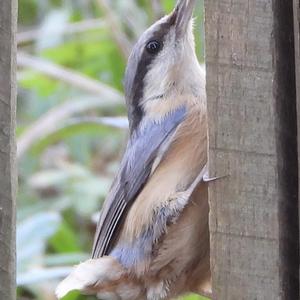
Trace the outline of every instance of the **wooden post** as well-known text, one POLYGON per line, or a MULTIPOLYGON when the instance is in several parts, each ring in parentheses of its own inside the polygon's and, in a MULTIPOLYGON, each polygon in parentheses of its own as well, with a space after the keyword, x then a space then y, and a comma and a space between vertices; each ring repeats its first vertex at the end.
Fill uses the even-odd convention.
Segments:
MULTIPOLYGON (((297 100, 298 130, 298 170, 300 170, 300 0, 293 0, 294 4, 293 9, 294 7, 294 25, 295 47, 295 56, 296 76, 296 86, 297 100)), ((298 176, 298 185, 300 188, 300 176, 298 176)), ((298 197, 299 203, 299 210, 300 208, 300 197, 298 197)), ((299 278, 300 276, 300 264, 299 266, 299 278)), ((300 213, 299 215, 299 225, 300 223, 300 213)), ((300 237, 299 235, 299 239, 300 241, 300 237)), ((299 255, 300 257, 300 253, 299 251, 299 255)), ((300 229, 299 232, 300 234, 300 229)))
POLYGON ((209 193, 210 202, 211 262, 213 281, 213 299, 221 300, 266 299, 299 299, 299 282, 298 277, 299 253, 297 130, 293 20, 293 12, 292 1, 270 0, 206 0, 206 43, 207 87, 209 122, 209 158, 210 176, 230 176, 210 184, 209 193))
POLYGON ((0 0, 0 299, 14 300, 16 298, 15 279, 15 211, 16 183, 17 179, 16 175, 15 144, 16 96, 16 46, 15 39, 17 15, 17 0, 0 0))

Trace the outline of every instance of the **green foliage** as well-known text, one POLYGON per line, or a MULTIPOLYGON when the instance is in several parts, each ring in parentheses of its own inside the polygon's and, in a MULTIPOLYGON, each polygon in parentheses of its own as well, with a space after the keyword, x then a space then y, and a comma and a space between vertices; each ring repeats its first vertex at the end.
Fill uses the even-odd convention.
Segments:
POLYGON ((69 41, 54 48, 46 49, 43 53, 43 57, 63 66, 79 71, 93 78, 98 79, 106 83, 113 85, 121 90, 122 88, 122 80, 125 67, 125 61, 113 42, 106 32, 96 31, 88 35, 83 39, 69 41))
POLYGON ((190 296, 186 296, 182 298, 178 299, 179 300, 206 300, 207 298, 202 297, 198 295, 188 295, 190 296))
POLYGON ((21 82, 23 88, 29 90, 33 91, 41 98, 46 98, 50 96, 58 89, 58 82, 54 81, 54 80, 47 77, 36 72, 31 71, 27 70, 29 71, 23 72, 23 78, 21 82))
POLYGON ((36 19, 38 14, 38 9, 37 0, 30 0, 22 1, 23 0, 19 1, 19 17, 18 15, 19 21, 20 23, 26 25, 34 25, 36 19))
MULTIPOLYGON (((122 121, 117 117, 126 115, 124 105, 115 104, 75 85, 71 86, 61 78, 61 74, 51 75, 32 66, 19 68, 18 125, 17 132, 19 147, 19 173, 18 220, 17 238, 18 258, 18 297, 29 299, 53 299, 53 292, 58 282, 70 272, 71 266, 87 258, 91 250, 96 218, 116 171, 126 135, 122 121), (109 122, 100 119, 100 117, 110 117, 109 122)), ((95 1, 45 0, 19 0, 19 31, 32 33, 18 46, 21 51, 47 61, 83 76, 86 80, 92 79, 107 85, 118 93, 123 91, 122 81, 127 59, 108 25, 103 19, 104 11, 95 1), (93 19, 100 19, 101 25, 79 28, 77 21, 84 26, 93 19)), ((155 17, 150 1, 143 0, 129 1, 117 0, 111 2, 115 16, 123 33, 132 45, 139 34, 152 23, 155 17), (134 17, 134 28, 130 22, 134 17)), ((202 1, 198 1, 197 16, 195 28, 198 53, 199 58, 203 61, 203 16, 202 1)), ((169 12, 174 6, 176 0, 162 0, 164 12, 169 12)), ((64 298, 70 300, 96 299, 94 297, 84 297, 75 292, 64 298)), ((200 296, 190 295, 179 300, 204 300, 200 296)))
POLYGON ((188 295, 190 296, 186 296, 180 299, 177 300, 207 300, 209 299, 196 295, 188 295))

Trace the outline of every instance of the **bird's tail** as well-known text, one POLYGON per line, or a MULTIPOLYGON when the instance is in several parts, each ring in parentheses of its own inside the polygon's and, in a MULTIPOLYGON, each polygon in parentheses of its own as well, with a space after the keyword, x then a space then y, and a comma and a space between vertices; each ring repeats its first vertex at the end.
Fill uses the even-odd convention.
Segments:
POLYGON ((125 275, 125 271, 119 263, 112 257, 107 256, 97 259, 91 259, 84 262, 75 267, 71 274, 59 284, 56 290, 56 295, 58 299, 63 297, 70 292, 74 290, 80 291, 84 293, 91 294, 89 293, 95 294, 99 292, 103 292, 104 286, 106 290, 112 283, 120 280, 125 275))

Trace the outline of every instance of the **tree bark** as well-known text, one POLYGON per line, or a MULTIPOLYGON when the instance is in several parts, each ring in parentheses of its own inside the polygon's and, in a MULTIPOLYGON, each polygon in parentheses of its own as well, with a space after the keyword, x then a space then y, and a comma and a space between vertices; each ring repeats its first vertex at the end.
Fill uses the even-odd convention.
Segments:
POLYGON ((16 45, 15 40, 17 16, 17 0, 0 0, 0 299, 14 300, 16 298, 15 281, 15 213, 16 183, 17 179, 16 172, 15 130, 16 110, 16 45))
POLYGON ((209 123, 209 158, 210 176, 230 175, 210 185, 209 192, 210 203, 211 263, 213 281, 213 298, 218 300, 269 299, 299 299, 299 282, 298 277, 299 255, 298 182, 296 99, 292 1, 270 0, 234 0, 206 0, 206 42, 207 88, 209 123))

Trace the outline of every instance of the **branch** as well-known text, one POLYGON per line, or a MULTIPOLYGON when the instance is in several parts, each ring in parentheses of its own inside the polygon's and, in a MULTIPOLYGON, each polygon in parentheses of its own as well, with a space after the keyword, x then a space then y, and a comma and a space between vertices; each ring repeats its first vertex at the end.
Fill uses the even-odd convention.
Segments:
MULTIPOLYGON (((64 28, 53 27, 50 32, 47 33, 50 35, 55 35, 62 32, 66 34, 71 34, 84 32, 89 30, 98 29, 104 28, 106 24, 107 23, 100 19, 89 19, 91 20, 86 20, 79 22, 67 24, 64 28)), ((44 34, 44 31, 37 29, 38 30, 33 30, 21 32, 20 31, 17 35, 17 42, 18 44, 22 44, 34 41, 35 40, 42 34, 44 34)))
POLYGON ((18 159, 22 158, 22 157, 31 146, 46 136, 54 132, 69 118, 74 115, 82 112, 91 109, 110 106, 118 103, 119 102, 104 101, 97 98, 90 97, 90 98, 81 99, 75 101, 71 100, 50 110, 36 121, 29 127, 25 131, 18 139, 17 146, 17 155, 18 159))
POLYGON ((68 121, 66 122, 66 126, 78 125, 79 124, 93 124, 104 125, 120 129, 128 129, 129 126, 127 117, 123 117, 121 116, 119 117, 82 117, 72 118, 68 121))
POLYGON ((46 60, 26 54, 22 52, 18 52, 18 66, 31 68, 44 74, 69 84, 75 87, 96 95, 109 101, 117 103, 121 103, 123 98, 121 93, 115 89, 105 84, 85 76, 78 72, 68 69, 46 60))
POLYGON ((112 31, 112 35, 124 57, 126 59, 129 57, 132 47, 133 46, 124 33, 121 27, 117 17, 106 0, 98 0, 98 4, 102 9, 105 15, 106 20, 110 27, 112 31))
POLYGON ((157 20, 164 16, 165 13, 160 0, 152 0, 151 3, 151 5, 153 13, 155 19, 157 20))

